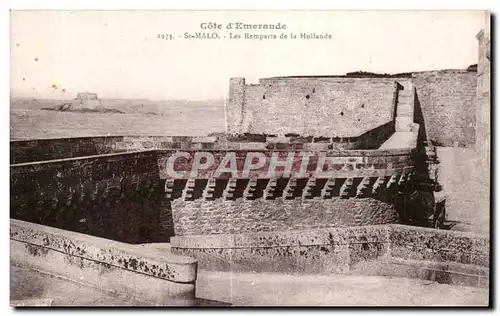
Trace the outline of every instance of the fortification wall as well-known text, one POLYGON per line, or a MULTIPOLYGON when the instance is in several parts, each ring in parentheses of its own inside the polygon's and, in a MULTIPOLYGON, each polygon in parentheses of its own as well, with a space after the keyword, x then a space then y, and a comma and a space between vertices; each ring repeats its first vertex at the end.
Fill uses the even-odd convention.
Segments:
MULTIPOLYGON (((124 151, 120 153, 11 164, 11 217, 28 221, 131 243, 168 241, 174 233, 173 211, 177 220, 176 227, 178 234, 215 233, 234 231, 285 229, 286 224, 296 228, 316 227, 326 220, 330 220, 332 226, 394 223, 400 220, 391 194, 386 198, 379 197, 379 187, 390 188, 391 192, 409 180, 415 166, 412 149, 372 150, 331 150, 340 143, 355 144, 357 140, 348 139, 289 137, 283 138, 257 137, 256 142, 230 137, 123 137, 71 139, 61 140, 62 147, 56 140, 28 141, 22 142, 41 149, 47 144, 53 155, 62 155, 69 146, 75 154, 109 150, 124 151), (175 169, 191 170, 195 152, 201 150, 214 156, 214 166, 199 171, 195 179, 184 178, 173 181, 166 172, 167 159, 180 150, 189 153, 190 159, 176 159, 175 169), (249 151, 262 153, 266 158, 265 165, 246 176, 234 178, 231 173, 213 174, 227 153, 234 153, 240 172, 249 151), (268 169, 271 156, 278 152, 280 160, 285 160, 290 152, 294 153, 294 166, 299 168, 302 154, 311 156, 304 176, 300 179, 282 177, 284 168, 278 167, 274 178, 269 178, 268 169), (315 177, 320 151, 326 155, 329 166, 323 169, 328 178, 315 177), (223 226, 206 229, 206 222, 224 218, 234 221, 231 226, 223 226), (352 205, 354 213, 327 214, 332 207, 347 208, 352 205), (318 214, 312 219, 307 219, 307 215, 318 207, 326 210, 327 215, 318 214), (223 205, 211 214, 205 214, 203 210, 219 204, 223 205), (356 199, 374 195, 373 199, 356 199), (81 144, 90 144, 90 150, 81 144), (267 223, 259 218, 269 218, 267 223), (226 198, 231 189, 230 198, 226 198), (343 198, 355 198, 348 201, 343 198)), ((14 150, 12 159, 16 159, 19 152, 14 150)))
POLYGON ((10 163, 13 164, 38 161, 43 161, 57 159, 79 157, 111 153, 119 151, 115 149, 115 146, 124 140, 122 136, 110 136, 108 137, 93 137, 71 138, 44 139, 34 140, 19 140, 10 142, 10 163))
POLYGON ((223 271, 232 271, 284 273, 379 275, 418 278, 452 284, 481 287, 489 287, 489 239, 483 235, 390 224, 385 225, 270 232, 192 236, 176 236, 172 238, 172 252, 197 258, 200 269, 223 271))
MULTIPOLYGON (((330 151, 326 152, 330 165, 323 171, 331 173, 323 177, 319 174, 312 175, 317 167, 316 162, 311 161, 307 169, 312 174, 299 178, 287 178, 280 175, 283 171, 278 170, 275 178, 269 178, 266 166, 258 170, 252 170, 247 177, 233 177, 229 174, 222 174, 215 180, 214 173, 226 151, 210 151, 214 157, 214 166, 200 171, 196 178, 172 179, 165 169, 168 158, 175 152, 166 150, 159 151, 160 178, 165 179, 165 188, 172 210, 175 235, 203 235, 319 228, 326 227, 357 226, 405 222, 410 215, 420 213, 425 217, 425 207, 414 201, 415 209, 410 208, 411 203, 406 203, 409 193, 414 192, 412 177, 415 171, 415 163, 412 150, 398 150, 382 150, 330 151)), ((175 170, 189 170, 195 153, 191 151, 191 156, 174 166, 175 170)), ((243 165, 245 158, 245 151, 236 152, 236 161, 239 166, 243 165)), ((261 151, 267 158, 277 151, 261 151)), ((288 154, 285 148, 281 153, 288 154)), ((299 161, 293 165, 301 165, 299 161)))
POLYGON ((355 137, 393 120, 396 102, 396 82, 405 89, 416 88, 415 122, 423 124, 428 138, 441 146, 451 146, 472 147, 475 141, 476 116, 475 111, 477 83, 476 72, 464 70, 441 70, 411 73, 412 78, 349 78, 327 77, 293 77, 261 79, 258 85, 246 85, 242 78, 234 78, 230 84, 230 95, 228 105, 227 130, 234 134, 242 133, 269 134, 273 135, 298 134, 304 136, 355 137))
POLYGON ((477 34, 479 55, 478 66, 477 89, 476 112, 477 127, 476 134, 476 149, 480 155, 484 173, 485 183, 489 183, 490 152, 491 146, 490 140, 491 130, 491 91, 491 70, 490 43, 491 39, 490 22, 491 18, 489 12, 486 14, 485 29, 477 34))
POLYGON ((276 138, 259 135, 251 135, 243 137, 226 135, 197 137, 187 136, 120 136, 86 137, 28 140, 10 140, 10 163, 13 164, 60 159, 82 157, 114 153, 144 150, 159 149, 215 150, 220 149, 237 150, 270 149, 309 150, 334 150, 377 149, 394 131, 394 123, 390 123, 380 126, 358 137, 344 137, 318 138, 299 136, 276 138))
POLYGON ((174 255, 168 252, 158 251, 146 245, 132 245, 40 225, 11 219, 10 226, 10 244, 11 254, 10 259, 14 264, 23 266, 94 287, 106 292, 154 305, 195 305, 195 286, 197 266, 196 262, 193 258, 174 255))
MULTIPOLYGON (((334 177, 342 178, 365 177, 383 177, 411 173, 415 167, 414 150, 410 149, 364 150, 332 150, 304 148, 294 153, 294 144, 283 144, 283 148, 270 150, 264 148, 246 150, 240 147, 254 145, 250 143, 236 143, 238 149, 231 149, 205 150, 204 152, 213 155, 214 161, 212 165, 204 169, 199 169, 195 178, 202 180, 212 178, 223 160, 230 153, 234 155, 238 171, 237 176, 225 171, 216 177, 222 179, 236 178, 249 179, 264 179, 269 178, 269 170, 271 157, 277 154, 278 161, 285 161, 289 155, 293 158, 291 174, 299 170, 302 162, 302 156, 310 156, 308 163, 304 171, 304 178, 313 177, 330 177, 334 172, 334 177), (248 152, 263 154, 267 158, 261 168, 248 170, 248 176, 242 176, 241 171, 245 163, 248 152), (322 176, 316 173, 321 154, 325 155, 325 164, 322 170, 326 175, 322 176)), ((175 159, 173 167, 175 171, 190 171, 197 151, 192 149, 183 149, 182 151, 189 156, 175 159)), ((165 149, 158 151, 158 161, 160 177, 164 179, 170 178, 167 172, 167 163, 169 158, 179 150, 165 149)), ((274 174, 276 178, 282 177, 287 178, 284 174, 284 166, 276 168, 274 174)), ((185 178, 191 177, 189 172, 185 178)))
POLYGON ((282 198, 271 200, 258 199, 252 200, 241 198, 231 201, 220 199, 209 201, 201 199, 190 201, 179 199, 172 201, 175 236, 196 235, 229 234, 237 234, 255 232, 286 231, 307 229, 370 225, 397 223, 399 219, 398 212, 394 204, 374 198, 344 199, 337 197, 330 199, 297 199, 289 200, 282 198))
POLYGON ((477 73, 464 70, 452 70, 448 71, 433 71, 414 73, 412 76, 412 81, 416 89, 417 107, 422 111, 427 138, 433 141, 439 146, 454 146, 456 141, 459 147, 473 147, 475 140, 475 130, 476 126, 475 109, 476 87, 477 73))
MULTIPOLYGON (((130 243, 139 243, 155 241, 168 241, 173 232, 172 223, 160 229, 158 224, 165 209, 161 197, 160 180, 158 170, 157 154, 155 150, 56 160, 10 165, 11 179, 10 187, 11 197, 11 218, 27 221, 130 243)), ((162 219, 162 224, 167 225, 169 220, 162 219)))
POLYGON ((305 136, 344 137, 356 137, 393 120, 394 116, 396 97, 396 83, 395 78, 296 78, 262 79, 258 85, 245 85, 244 80, 231 79, 230 94, 228 105, 228 132, 233 133, 247 133, 281 135, 292 133, 305 136))
POLYGON ((357 137, 317 137, 296 135, 287 137, 271 137, 260 134, 234 135, 224 135, 199 137, 177 136, 124 136, 122 140, 116 143, 114 150, 119 151, 125 151, 147 149, 209 150, 217 150, 221 149, 230 150, 268 150, 272 149, 281 150, 343 150, 374 149, 378 148, 394 133, 395 127, 394 122, 390 122, 365 133, 357 137))

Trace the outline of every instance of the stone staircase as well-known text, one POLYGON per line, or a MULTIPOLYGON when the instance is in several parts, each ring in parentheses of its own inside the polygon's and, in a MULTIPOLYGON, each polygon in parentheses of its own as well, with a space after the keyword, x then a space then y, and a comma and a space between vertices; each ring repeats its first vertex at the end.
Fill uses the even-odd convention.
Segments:
POLYGON ((396 132, 418 132, 418 124, 413 123, 414 117, 414 89, 410 89, 408 90, 399 90, 398 93, 397 109, 396 114, 396 132))
MULTIPOLYGON (((438 228, 449 229, 450 223, 446 221, 446 201, 447 197, 446 193, 441 191, 442 189, 437 178, 437 170, 439 162, 436 156, 436 150, 432 145, 425 143, 425 151, 423 159, 427 167, 427 171, 422 169, 423 173, 417 173, 414 178, 415 189, 424 192, 432 193, 434 207, 432 212, 426 216, 425 223, 419 223, 421 225, 438 228)), ((403 90, 398 90, 398 95, 396 108, 395 127, 395 132, 379 149, 405 148, 416 148, 417 144, 419 129, 419 124, 414 123, 415 93, 414 87, 409 87, 403 90)))
POLYGON ((406 90, 398 90, 398 96, 396 108, 395 127, 395 133, 379 148, 382 149, 409 148, 415 148, 417 144, 417 140, 419 128, 419 124, 414 123, 414 97, 415 93, 413 88, 406 90))

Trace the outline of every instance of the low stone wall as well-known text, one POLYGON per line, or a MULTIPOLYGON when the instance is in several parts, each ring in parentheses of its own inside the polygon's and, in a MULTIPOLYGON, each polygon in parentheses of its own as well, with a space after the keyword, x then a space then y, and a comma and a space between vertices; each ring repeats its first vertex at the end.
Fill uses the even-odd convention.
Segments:
POLYGON ((245 135, 235 136, 227 135, 198 137, 190 136, 119 136, 85 137, 29 140, 10 140, 10 163, 13 164, 60 159, 81 157, 123 152, 158 149, 163 150, 280 150, 287 151, 291 150, 322 151, 332 150, 336 151, 376 149, 394 133, 394 120, 386 124, 377 127, 357 137, 303 137, 299 136, 277 137, 272 137, 265 135, 245 135))
POLYGON ((168 241, 173 232, 172 228, 160 230, 159 223, 164 208, 158 171, 156 151, 143 151, 64 159, 11 165, 10 170, 11 175, 10 190, 11 194, 10 205, 11 218, 27 221, 129 243, 139 243, 168 241))
POLYGON ((392 121, 375 128, 355 137, 303 137, 298 135, 282 137, 269 136, 265 134, 228 135, 197 137, 187 136, 125 136, 114 145, 115 150, 163 149, 189 149, 194 150, 227 149, 231 150, 248 149, 284 149, 291 150, 308 149, 308 147, 329 150, 376 149, 394 133, 395 129, 395 122, 392 121))
POLYGON ((167 252, 158 251, 141 245, 131 245, 26 222, 11 219, 10 232, 11 261, 16 264, 38 270, 79 283, 92 286, 104 291, 110 292, 154 305, 193 305, 195 298, 195 285, 197 269, 196 260, 188 257, 173 255, 167 252))
POLYGON ((198 259, 200 269, 226 271, 332 274, 330 273, 409 277, 432 280, 443 283, 482 287, 489 287, 489 238, 483 235, 391 224, 386 225, 272 232, 191 236, 176 236, 172 238, 172 251, 177 254, 188 255, 198 259))
POLYGON ((108 137, 93 137, 71 138, 44 139, 32 140, 16 140, 10 142, 10 163, 13 164, 40 161, 96 155, 112 153, 122 151, 115 149, 116 145, 123 140, 123 136, 110 136, 108 137))

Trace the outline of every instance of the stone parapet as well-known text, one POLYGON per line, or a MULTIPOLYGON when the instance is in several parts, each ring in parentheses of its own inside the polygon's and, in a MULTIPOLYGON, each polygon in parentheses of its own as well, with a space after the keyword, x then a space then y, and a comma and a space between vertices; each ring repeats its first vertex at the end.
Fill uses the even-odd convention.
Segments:
POLYGON ((10 165, 11 178, 10 185, 11 198, 10 203, 10 216, 13 218, 132 243, 159 241, 157 225, 162 201, 159 194, 163 191, 158 172, 156 151, 143 151, 106 155, 71 158, 10 165))
POLYGON ((105 136, 101 137, 62 138, 50 139, 20 140, 10 140, 10 163, 12 164, 70 158, 106 154, 123 151, 115 147, 123 141, 123 136, 105 136))
POLYGON ((482 235, 393 224, 370 226, 308 229, 304 230, 234 234, 187 236, 176 236, 171 239, 172 251, 179 254, 189 255, 198 259, 200 269, 222 271, 231 271, 292 273, 376 275, 406 277, 430 280, 442 283, 482 287, 489 287, 489 255, 490 251, 489 238, 482 235))
POLYGON ((11 219, 10 227, 11 259, 14 263, 32 268, 77 282, 92 286, 108 292, 130 296, 137 300, 159 305, 193 305, 195 297, 195 286, 197 267, 197 261, 189 257, 176 255, 167 252, 159 251, 139 245, 132 245, 40 225, 11 219))

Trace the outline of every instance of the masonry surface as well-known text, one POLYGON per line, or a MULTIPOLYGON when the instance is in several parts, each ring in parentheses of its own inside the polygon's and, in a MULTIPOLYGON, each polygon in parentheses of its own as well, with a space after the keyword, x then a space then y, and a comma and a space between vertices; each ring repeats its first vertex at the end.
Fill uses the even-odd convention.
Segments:
POLYGON ((344 137, 352 137, 357 136, 393 120, 396 101, 395 97, 396 81, 405 91, 415 87, 417 92, 416 100, 423 113, 415 113, 416 123, 424 120, 428 138, 440 146, 453 146, 456 141, 459 147, 473 147, 475 142, 474 128, 475 124, 476 72, 464 70, 441 70, 417 72, 400 76, 394 75, 389 78, 338 78, 341 76, 323 77, 282 77, 261 79, 258 84, 246 84, 244 78, 235 78, 231 80, 228 107, 228 131, 235 134, 248 133, 260 133, 282 135, 293 133, 305 136, 344 137))
MULTIPOLYGON (((282 77, 260 79, 259 84, 247 84, 244 78, 231 78, 226 114, 227 130, 222 134, 198 137, 170 136, 122 136, 16 141, 11 141, 11 218, 28 222, 11 224, 11 242, 18 251, 36 258, 46 256, 91 267, 98 260, 105 269, 117 265, 127 274, 138 269, 149 277, 177 281, 170 268, 154 272, 134 257, 119 261, 113 256, 103 255, 99 247, 76 247, 51 233, 47 238, 25 231, 26 225, 40 224, 49 229, 62 229, 131 244, 172 242, 174 253, 197 258, 202 269, 250 271, 260 272, 369 274, 413 277, 455 284, 488 287, 489 241, 487 237, 437 230, 445 227, 446 204, 438 174, 442 151, 435 146, 475 148, 481 152, 489 151, 488 112, 484 109, 489 102, 489 33, 479 33, 480 55, 478 71, 444 70, 367 77, 345 76, 282 77), (268 172, 271 156, 283 160, 292 152, 292 168, 301 166, 300 156, 304 154, 322 155, 328 163, 320 165, 320 158, 312 159, 301 176, 285 174, 283 164, 273 176, 268 172), (249 152, 266 157, 266 164, 247 173, 215 172, 230 152, 240 172, 249 152), (166 169, 170 159, 181 150, 185 155, 171 164, 178 172, 192 170, 198 152, 210 153, 214 164, 195 173, 185 173, 183 178, 176 178, 166 169)), ((194 275, 179 287, 192 294, 194 275)), ((481 166, 488 166, 489 158, 487 154, 481 166)))

